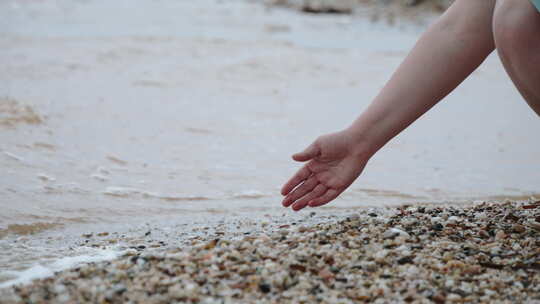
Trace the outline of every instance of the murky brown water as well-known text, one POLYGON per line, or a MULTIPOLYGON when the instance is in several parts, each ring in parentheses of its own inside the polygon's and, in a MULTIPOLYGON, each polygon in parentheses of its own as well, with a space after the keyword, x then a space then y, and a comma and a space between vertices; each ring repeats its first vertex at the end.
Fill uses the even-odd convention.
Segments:
MULTIPOLYGON (((9 1, 0 1, 0 208, 0 280, 17 277, 7 270, 24 270, 38 262, 55 260, 65 255, 88 254, 69 250, 84 231, 120 231, 128 235, 142 232, 147 222, 157 227, 198 223, 290 212, 280 207, 279 187, 297 167, 288 158, 320 134, 343 128, 364 109, 413 44, 424 26, 391 26, 370 23, 365 17, 303 15, 285 10, 270 10, 259 4, 242 1, 69 1, 9 1)), ((508 79, 494 55, 454 93, 375 156, 357 182, 338 201, 316 212, 329 214, 345 208, 390 204, 540 197, 540 181, 540 120, 529 110, 508 79)))

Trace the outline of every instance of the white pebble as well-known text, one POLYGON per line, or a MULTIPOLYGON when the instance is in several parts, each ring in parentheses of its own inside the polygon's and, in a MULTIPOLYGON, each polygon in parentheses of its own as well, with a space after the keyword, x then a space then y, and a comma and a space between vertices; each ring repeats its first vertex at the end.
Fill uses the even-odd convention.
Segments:
POLYGON ((391 228, 384 232, 383 237, 384 238, 386 239, 395 237, 400 236, 402 236, 408 238, 411 236, 406 232, 402 230, 395 228, 391 228))
POLYGON ((460 218, 456 216, 450 216, 447 221, 447 223, 454 224, 458 222, 460 222, 460 218))

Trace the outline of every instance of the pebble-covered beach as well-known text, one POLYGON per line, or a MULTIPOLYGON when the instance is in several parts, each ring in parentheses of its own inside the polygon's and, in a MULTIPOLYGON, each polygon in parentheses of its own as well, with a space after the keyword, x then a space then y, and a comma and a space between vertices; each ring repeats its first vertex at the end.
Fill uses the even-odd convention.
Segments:
POLYGON ((354 303, 363 302, 384 303, 407 302, 432 303, 540 303, 540 201, 529 200, 528 202, 478 203, 467 205, 426 205, 360 210, 338 219, 307 226, 297 222, 275 225, 264 223, 262 231, 238 237, 223 233, 193 239, 190 244, 162 249, 143 246, 130 248, 122 258, 113 261, 90 264, 57 273, 54 277, 35 281, 28 285, 16 286, 0 291, 2 303, 57 303, 167 303, 176 302, 199 303, 354 303))

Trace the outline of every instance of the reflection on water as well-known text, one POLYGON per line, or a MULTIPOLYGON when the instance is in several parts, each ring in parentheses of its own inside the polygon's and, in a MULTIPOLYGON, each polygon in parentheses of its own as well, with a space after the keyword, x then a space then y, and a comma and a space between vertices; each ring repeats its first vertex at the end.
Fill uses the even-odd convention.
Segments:
MULTIPOLYGON (((185 227, 192 218, 202 218, 201 225, 208 224, 207 218, 252 218, 267 215, 289 216, 290 211, 280 208, 279 186, 299 167, 288 158, 321 134, 343 128, 363 110, 405 55, 422 29, 417 25, 401 28, 372 23, 364 17, 303 15, 284 10, 269 10, 258 4, 245 1, 141 1, 131 2, 96 0, 82 2, 62 1, 0 1, 0 186, 0 271, 31 266, 32 261, 75 254, 70 250, 81 245, 81 235, 90 231, 120 231, 129 238, 145 229, 138 226, 149 222, 163 228, 171 224, 187 236, 194 232, 185 227)), ((316 209, 318 214, 332 214, 342 209, 421 202, 440 203, 451 201, 520 199, 539 198, 540 142, 531 138, 540 131, 539 121, 517 94, 494 55, 448 98, 377 154, 356 183, 329 207, 316 209)))

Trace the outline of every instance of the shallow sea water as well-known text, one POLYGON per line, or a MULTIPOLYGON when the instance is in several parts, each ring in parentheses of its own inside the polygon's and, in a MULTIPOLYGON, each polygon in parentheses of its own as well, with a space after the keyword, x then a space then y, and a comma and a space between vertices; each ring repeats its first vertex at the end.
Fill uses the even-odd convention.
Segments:
POLYGON ((197 1, 23 1, 7 0, 0 3, 0 281, 7 282, 72 266, 77 262, 110 258, 125 247, 147 239, 147 232, 171 245, 201 233, 197 227, 222 227, 244 233, 263 222, 312 221, 358 208, 421 202, 437 203, 482 200, 527 199, 540 196, 540 143, 537 139, 540 121, 513 88, 495 54, 452 94, 372 158, 363 175, 337 201, 326 207, 294 214, 280 206, 279 186, 299 167, 288 156, 303 148, 319 135, 346 127, 367 105, 407 53, 426 25, 373 23, 363 16, 319 16, 266 7, 258 2, 201 0, 197 1), (82 234, 107 232, 120 242, 90 247, 82 234))

